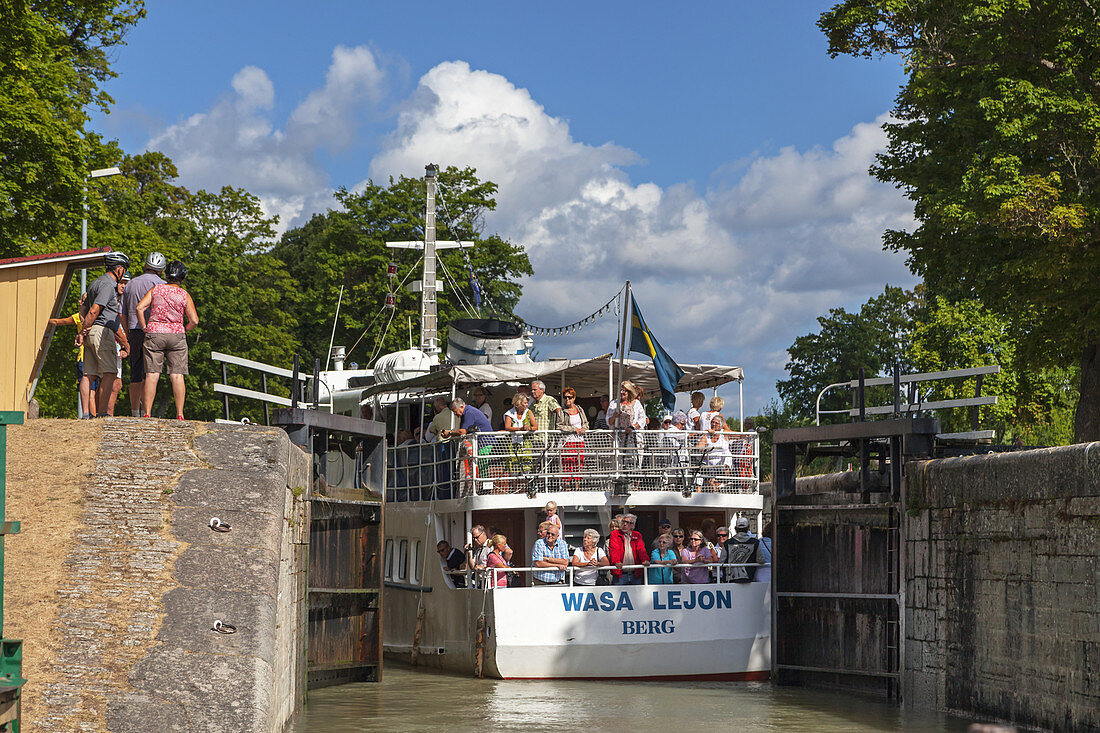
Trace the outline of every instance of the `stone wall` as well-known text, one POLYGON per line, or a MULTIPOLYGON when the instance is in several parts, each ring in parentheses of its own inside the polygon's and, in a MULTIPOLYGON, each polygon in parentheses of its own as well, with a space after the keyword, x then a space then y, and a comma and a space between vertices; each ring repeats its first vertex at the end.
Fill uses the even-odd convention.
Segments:
POLYGON ((905 702, 1056 731, 1100 729, 1100 442, 1042 450, 917 462, 907 467, 905 663, 905 702))
MULTIPOLYGON (((60 610, 53 633, 62 641, 55 659, 48 660, 40 701, 22 711, 27 730, 139 732, 159 731, 281 731, 305 693, 304 646, 308 614, 306 581, 309 504, 300 498, 309 476, 309 456, 290 443, 283 431, 252 426, 229 426, 117 417, 103 422, 102 436, 83 491, 84 512, 58 586, 60 610), (215 619, 236 626, 235 634, 220 634, 213 630, 215 619), (229 533, 210 530, 213 516, 233 526, 229 533)), ((48 523, 48 515, 22 519, 48 523)))

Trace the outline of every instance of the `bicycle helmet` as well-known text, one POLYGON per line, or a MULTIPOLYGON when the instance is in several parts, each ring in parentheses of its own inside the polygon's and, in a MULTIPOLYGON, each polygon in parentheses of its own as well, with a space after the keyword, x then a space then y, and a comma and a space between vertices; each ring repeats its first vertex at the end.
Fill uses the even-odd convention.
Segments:
POLYGON ((186 278, 187 273, 187 269, 183 262, 177 260, 167 264, 165 271, 165 276, 168 281, 181 282, 186 278))
POLYGON ((154 251, 148 254, 144 261, 145 269, 159 273, 163 272, 166 266, 166 258, 162 253, 154 251))
POLYGON ((110 270, 118 266, 121 266, 129 270, 130 260, 126 253, 113 251, 105 254, 104 257, 104 265, 107 270, 110 270))

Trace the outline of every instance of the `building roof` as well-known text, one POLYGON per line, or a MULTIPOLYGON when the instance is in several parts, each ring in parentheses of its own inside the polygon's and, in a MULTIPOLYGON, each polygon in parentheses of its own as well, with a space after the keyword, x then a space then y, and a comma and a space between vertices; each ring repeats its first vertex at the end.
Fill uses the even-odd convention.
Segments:
POLYGON ((102 256, 112 250, 109 246, 95 248, 20 257, 0 259, 0 269, 4 269, 50 262, 71 262, 77 264, 85 262, 95 262, 102 263, 102 256))

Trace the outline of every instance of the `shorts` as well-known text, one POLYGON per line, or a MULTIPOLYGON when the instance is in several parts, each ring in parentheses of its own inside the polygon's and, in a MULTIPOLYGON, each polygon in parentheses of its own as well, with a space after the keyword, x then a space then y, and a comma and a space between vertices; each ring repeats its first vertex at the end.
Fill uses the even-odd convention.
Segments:
POLYGON ((79 384, 84 375, 83 366, 83 361, 78 359, 75 363, 76 380, 79 384))
POLYGON ((128 357, 130 370, 130 383, 142 382, 145 378, 144 353, 143 347, 145 338, 145 332, 139 328, 137 329, 129 329, 127 333, 130 347, 130 352, 128 357))
POLYGON ((168 374, 188 374, 188 347, 185 333, 146 333, 143 346, 144 368, 148 374, 159 374, 163 372, 166 360, 168 374))
POLYGON ((98 376, 104 374, 113 374, 118 375, 120 367, 114 332, 104 326, 93 325, 85 338, 84 363, 84 374, 90 376, 98 376))

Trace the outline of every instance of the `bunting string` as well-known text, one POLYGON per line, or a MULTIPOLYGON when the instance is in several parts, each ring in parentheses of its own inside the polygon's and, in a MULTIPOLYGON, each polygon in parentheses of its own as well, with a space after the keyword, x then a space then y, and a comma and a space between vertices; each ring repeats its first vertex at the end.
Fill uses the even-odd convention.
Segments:
MULTIPOLYGON (((480 287, 472 262, 464 247, 458 247, 470 272, 471 286, 476 301, 484 301, 492 311, 504 315, 507 320, 524 329, 534 336, 547 336, 554 337, 577 332, 613 310, 617 318, 619 314, 620 296, 625 292, 625 284, 602 306, 583 318, 566 325, 554 327, 539 326, 531 324, 507 310, 499 307, 491 300, 488 289, 480 287)), ((441 183, 437 189, 438 200, 450 221, 449 229, 454 232, 455 212, 450 211, 443 194, 443 187, 441 183)), ((452 287, 457 288, 457 284, 452 281, 452 287)))

